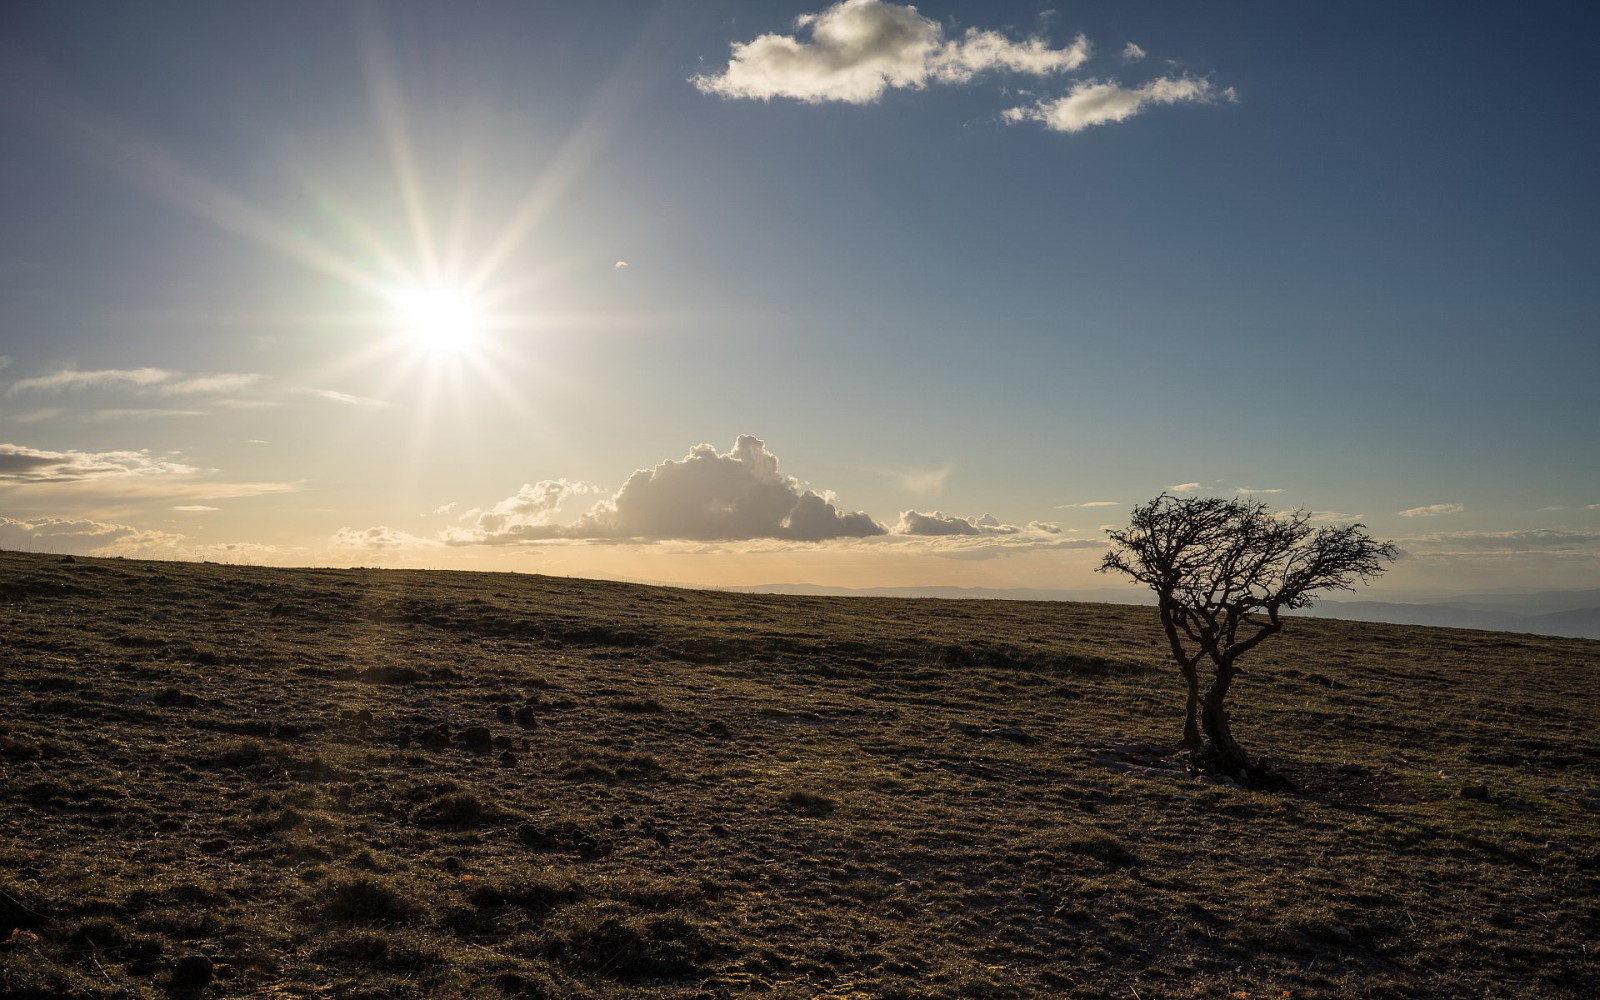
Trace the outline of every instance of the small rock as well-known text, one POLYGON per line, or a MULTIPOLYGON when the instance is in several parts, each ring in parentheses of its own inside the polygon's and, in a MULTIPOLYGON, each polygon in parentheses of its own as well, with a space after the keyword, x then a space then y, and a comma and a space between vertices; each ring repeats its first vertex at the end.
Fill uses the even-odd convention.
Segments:
POLYGON ((1478 784, 1474 785, 1467 785, 1458 790, 1457 796, 1462 799, 1477 800, 1487 800, 1489 797, 1489 787, 1485 784, 1478 784))
POLYGON ((523 705, 515 710, 513 714, 514 721, 518 724, 524 726, 532 726, 536 720, 536 710, 530 705, 523 705))
POLYGON ((1572 847, 1569 843, 1562 841, 1551 841, 1544 844, 1545 850, 1554 853, 1571 853, 1572 847))
POLYGON ((508 749, 499 755, 498 761, 501 766, 508 767, 512 767, 516 765, 518 761, 517 756, 508 749))
POLYGON ((73 555, 63 555, 57 562, 61 564, 73 564, 77 561, 73 555))
POLYGON ((968 734, 980 731, 980 727, 970 723, 960 722, 952 722, 949 727, 955 731, 968 734))
POLYGON ((440 865, 445 872, 453 874, 461 871, 463 866, 462 859, 457 856, 452 855, 441 858, 440 865))
POLYGON ((375 717, 373 713, 370 709, 363 708, 355 713, 354 718, 358 723, 369 724, 373 722, 375 717))
POLYGON ((179 958, 175 966, 173 976, 173 986, 183 989, 192 989, 205 986, 213 979, 215 970, 213 962, 207 955, 192 953, 179 958))
POLYGON ((458 741, 469 746, 487 746, 491 744, 492 735, 487 726, 471 726, 460 731, 457 735, 458 741))
POLYGON ((510 705, 503 704, 496 707, 495 712, 499 721, 508 723, 514 720, 514 711, 510 705))

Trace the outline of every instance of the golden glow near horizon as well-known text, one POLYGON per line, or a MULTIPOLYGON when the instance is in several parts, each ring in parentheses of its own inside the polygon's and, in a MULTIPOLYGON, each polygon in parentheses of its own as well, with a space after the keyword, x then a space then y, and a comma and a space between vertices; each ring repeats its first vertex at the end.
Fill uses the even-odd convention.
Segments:
POLYGON ((446 285, 432 285, 397 289, 390 292, 389 300, 399 322, 401 332, 411 344, 436 357, 452 357, 471 352, 481 341, 488 318, 482 303, 468 292, 446 285))

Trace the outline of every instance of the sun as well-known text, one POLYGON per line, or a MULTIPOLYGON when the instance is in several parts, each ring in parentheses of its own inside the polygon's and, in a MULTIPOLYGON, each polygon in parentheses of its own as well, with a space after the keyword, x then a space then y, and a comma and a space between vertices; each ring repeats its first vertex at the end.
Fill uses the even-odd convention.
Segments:
POLYGON ((389 299, 399 323, 400 332, 414 346, 433 356, 456 356, 471 352, 482 339, 486 318, 483 306, 471 293, 450 286, 434 285, 397 289, 390 292, 389 299))

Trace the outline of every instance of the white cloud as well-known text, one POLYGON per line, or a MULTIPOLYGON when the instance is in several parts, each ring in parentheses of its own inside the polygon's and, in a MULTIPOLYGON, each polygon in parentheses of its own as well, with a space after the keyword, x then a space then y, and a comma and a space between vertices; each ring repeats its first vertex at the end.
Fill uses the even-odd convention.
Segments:
POLYGON ((1133 42, 1128 42, 1123 49, 1121 54, 1123 59, 1128 62, 1134 62, 1139 61, 1145 58, 1147 54, 1145 49, 1133 42))
POLYGON ((614 269, 619 270, 627 269, 630 266, 628 261, 623 260, 619 260, 614 263, 614 269))
POLYGON ((120 422, 132 420, 142 420, 204 416, 204 411, 150 408, 112 408, 81 411, 72 415, 82 420, 92 422, 120 422))
POLYGON ((1461 512, 1465 509, 1461 503, 1440 503, 1402 510, 1398 512, 1399 516, 1408 517, 1428 517, 1461 512))
POLYGON ((863 513, 845 513, 835 506, 831 494, 803 488, 799 481, 778 471, 778 460, 758 438, 741 434, 729 452, 720 455, 709 443, 696 446, 681 460, 666 460, 652 469, 637 470, 609 500, 602 501, 573 523, 560 525, 556 520, 562 504, 573 495, 598 492, 595 487, 562 479, 524 485, 517 493, 485 510, 473 509, 462 516, 469 524, 445 529, 438 537, 448 545, 505 544, 556 539, 733 541, 759 539, 779 539, 802 542, 883 535, 887 530, 863 513))
POLYGON ((19 520, 0 516, 0 548, 55 552, 83 555, 145 555, 172 554, 174 549, 185 541, 184 536, 165 532, 145 530, 124 524, 100 522, 95 520, 43 517, 19 520))
POLYGON ((170 509, 174 511, 191 513, 212 512, 218 511, 221 509, 213 506, 195 504, 172 506, 170 509))
POLYGON ((894 473, 908 492, 923 496, 937 496, 943 492, 947 481, 953 470, 953 465, 947 464, 937 469, 915 469, 905 470, 894 473))
POLYGON ((1002 112, 1002 118, 1007 122, 1039 121, 1052 131, 1077 132, 1096 125, 1123 121, 1140 113, 1149 106, 1208 102, 1213 99, 1213 87, 1208 80, 1186 76, 1158 78, 1138 87, 1128 88, 1114 81, 1082 81, 1075 84, 1065 97, 1039 100, 1034 105, 1014 107, 1002 112))
POLYGON ((1121 502, 1109 501, 1092 501, 1086 502, 1057 505, 1054 509, 1095 508, 1099 508, 1119 506, 1121 502))
POLYGON ((294 394, 318 399, 342 405, 369 408, 385 408, 393 405, 383 400, 346 393, 335 390, 305 387, 298 387, 291 390, 294 394))
POLYGON ((1007 524, 990 514, 963 517, 945 514, 941 511, 924 512, 905 510, 893 530, 894 535, 929 537, 980 537, 1032 535, 1061 535, 1063 530, 1052 522, 1031 521, 1025 526, 1007 524))
POLYGON ((330 538, 330 543, 337 547, 374 550, 433 547, 439 544, 437 540, 413 534, 402 530, 380 525, 362 529, 340 528, 330 538))
POLYGON ((1600 503, 1593 504, 1588 504, 1585 509, 1594 510, 1600 510, 1600 503))
POLYGON ((161 395, 184 395, 217 394, 233 392, 261 382, 266 376, 252 373, 216 373, 191 375, 160 385, 157 390, 161 395))
POLYGON ((1284 492, 1283 488, 1262 488, 1240 487, 1235 491, 1240 495, 1253 495, 1276 494, 1284 492))
POLYGON ((1202 484, 1195 482, 1190 482, 1166 487, 1166 492, 1175 493, 1186 493, 1198 491, 1202 488, 1202 484))
MULTIPOLYGON (((511 497, 501 500, 486 510, 472 509, 461 515, 461 519, 470 522, 465 528, 446 528, 440 535, 444 543, 454 545, 483 544, 506 544, 525 541, 542 540, 557 537, 562 529, 554 523, 563 503, 571 496, 600 492, 598 488, 587 484, 560 479, 540 481, 536 484, 525 484, 511 497)), ((446 511, 453 503, 435 513, 446 511)))
POLYGON ((435 516, 449 513, 455 509, 458 505, 457 501, 450 501, 420 516, 435 516))
POLYGON ((1531 530, 1438 532, 1400 540, 1404 545, 1432 554, 1459 553, 1489 553, 1516 554, 1534 551, 1565 551, 1588 552, 1600 548, 1600 533, 1552 529, 1529 529, 1531 530))
POLYGON ((148 450, 99 452, 51 451, 10 444, 0 444, 0 485, 11 485, 76 482, 117 477, 158 476, 192 474, 200 470, 174 461, 155 458, 148 450))
POLYGON ((985 71, 1000 69, 1040 76, 1075 69, 1090 57, 1090 44, 1081 35, 1067 48, 1055 49, 1038 37, 1016 42, 995 31, 970 29, 958 40, 945 38, 942 25, 920 14, 915 7, 873 0, 843 0, 821 12, 796 18, 795 28, 809 31, 809 42, 794 35, 764 34, 747 43, 733 43, 729 65, 720 73, 697 75, 692 81, 702 92, 730 97, 766 100, 781 96, 811 103, 834 101, 862 104, 876 101, 887 89, 922 89, 930 83, 962 83, 985 71))
POLYGON ((14 361, 13 357, 5 355, 0 355, 0 370, 10 366, 14 361))
POLYGON ((151 367, 132 369, 79 370, 67 369, 48 375, 18 380, 7 389, 7 395, 30 391, 56 391, 104 386, 119 385, 142 387, 154 385, 172 378, 176 373, 163 369, 151 367))

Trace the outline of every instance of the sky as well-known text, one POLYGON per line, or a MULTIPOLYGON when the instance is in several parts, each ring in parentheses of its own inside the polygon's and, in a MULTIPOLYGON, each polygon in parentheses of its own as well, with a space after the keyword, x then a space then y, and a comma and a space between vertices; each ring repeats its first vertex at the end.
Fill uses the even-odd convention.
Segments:
POLYGON ((1105 531, 1158 493, 1233 496, 1367 527, 1404 553, 1368 595, 1600 586, 1600 115, 1600 66, 1589 51, 1600 17, 1588 4, 983 3, 788 2, 94 3, 59 0, 0 12, 0 546, 37 551, 276 564, 497 569, 707 585, 1098 587, 1105 531))

